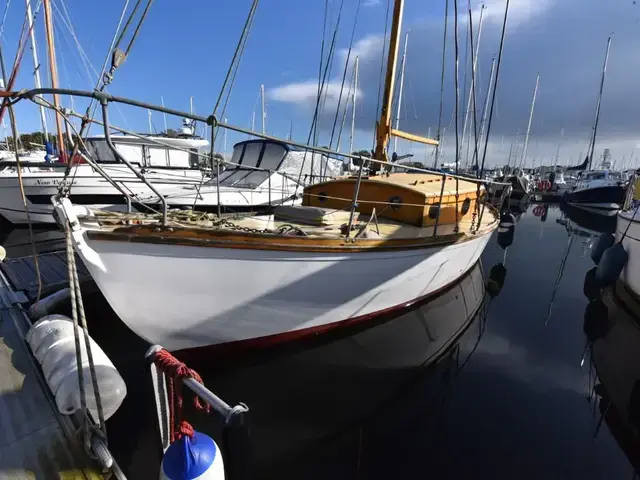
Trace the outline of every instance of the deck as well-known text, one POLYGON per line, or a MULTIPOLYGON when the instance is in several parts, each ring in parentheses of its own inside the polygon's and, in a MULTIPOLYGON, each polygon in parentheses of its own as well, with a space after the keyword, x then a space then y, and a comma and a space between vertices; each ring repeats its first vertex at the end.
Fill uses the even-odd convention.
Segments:
MULTIPOLYGON (((104 478, 95 468, 75 439, 76 425, 71 418, 60 415, 57 411, 53 397, 47 386, 40 369, 24 339, 30 323, 21 304, 34 297, 37 291, 37 282, 32 258, 28 259, 7 260, 0 267, 0 423, 0 479, 99 479, 104 478)), ((50 288, 66 278, 66 264, 64 254, 49 254, 39 256, 44 289, 50 288)), ((87 275, 85 270, 81 274, 87 275)))

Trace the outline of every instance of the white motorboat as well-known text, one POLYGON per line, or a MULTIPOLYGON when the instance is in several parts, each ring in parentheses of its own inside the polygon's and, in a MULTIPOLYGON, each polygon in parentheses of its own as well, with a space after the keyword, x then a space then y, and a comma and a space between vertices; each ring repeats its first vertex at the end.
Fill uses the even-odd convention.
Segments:
MULTIPOLYGON (((272 140, 255 139, 236 143, 229 166, 220 174, 219 178, 213 178, 201 185, 185 185, 165 195, 165 200, 171 208, 192 208, 199 211, 217 212, 219 204, 221 211, 227 213, 232 212, 261 211, 290 200, 295 201, 302 193, 302 186, 321 179, 336 177, 341 174, 342 162, 331 159, 325 155, 300 150, 289 146, 285 143, 272 140)), ((157 204, 158 200, 157 195, 142 200, 148 204, 157 204)))
MULTIPOLYGON (((126 135, 112 137, 118 152, 133 164, 139 167, 144 175, 161 192, 174 191, 178 185, 190 184, 197 185, 203 183, 203 172, 200 167, 199 152, 210 144, 207 140, 192 136, 173 138, 162 136, 150 136, 143 138, 126 135)), ((27 207, 31 222, 55 224, 50 197, 56 194, 65 176, 66 163, 31 161, 21 159, 20 166, 27 207)), ((75 204, 90 206, 94 208, 123 209, 126 203, 122 194, 86 162, 72 166, 72 173, 69 179, 71 198, 75 204)), ((121 185, 135 198, 147 198, 153 193, 148 186, 141 182, 127 166, 116 159, 112 151, 108 148, 104 137, 96 136, 85 140, 89 154, 116 183, 121 185)), ((22 201, 18 176, 18 162, 9 160, 0 162, 0 214, 13 224, 25 224, 29 222, 22 201)))

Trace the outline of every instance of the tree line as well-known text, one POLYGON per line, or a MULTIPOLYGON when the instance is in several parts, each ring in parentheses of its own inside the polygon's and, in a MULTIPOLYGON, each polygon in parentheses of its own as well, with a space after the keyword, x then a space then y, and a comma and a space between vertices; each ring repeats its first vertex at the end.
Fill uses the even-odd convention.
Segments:
MULTIPOLYGON (((35 148, 44 148, 46 142, 46 138, 44 132, 32 132, 30 133, 20 134, 18 138, 18 150, 23 149, 27 150, 35 148)), ((9 135, 4 139, 9 150, 16 150, 16 143, 13 136, 9 135)), ((57 151, 58 148, 58 143, 56 135, 49 133, 49 140, 57 151)), ((72 144, 65 135, 65 147, 68 151, 72 148, 72 144)), ((77 135, 72 135, 73 142, 76 142, 78 138, 77 135)))

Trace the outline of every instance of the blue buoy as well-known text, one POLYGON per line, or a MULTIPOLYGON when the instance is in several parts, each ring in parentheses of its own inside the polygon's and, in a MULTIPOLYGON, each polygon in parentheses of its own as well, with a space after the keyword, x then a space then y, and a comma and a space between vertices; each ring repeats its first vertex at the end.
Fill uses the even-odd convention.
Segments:
POLYGON ((606 287, 612 285, 618 278, 628 259, 628 255, 621 243, 617 243, 604 251, 597 267, 595 277, 596 283, 602 287, 606 287))
POLYGON ((211 437, 199 432, 195 432, 193 438, 186 436, 174 442, 167 448, 162 461, 160 479, 165 480, 224 480, 224 468, 222 455, 216 443, 211 437))
POLYGON ((596 265, 599 264, 601 259, 604 252, 613 245, 615 240, 613 234, 604 232, 600 235, 596 243, 591 252, 591 258, 596 265))
POLYGON ((515 227, 516 220, 513 214, 506 212, 502 213, 500 218, 500 222, 498 226, 498 243, 502 249, 506 248, 512 244, 513 242, 515 227))

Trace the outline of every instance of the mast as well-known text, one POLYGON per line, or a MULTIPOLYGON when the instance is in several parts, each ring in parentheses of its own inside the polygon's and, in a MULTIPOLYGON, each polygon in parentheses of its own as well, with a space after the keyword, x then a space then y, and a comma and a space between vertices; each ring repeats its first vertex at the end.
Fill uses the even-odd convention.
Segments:
POLYGON ((611 35, 608 39, 605 58, 603 68, 600 87, 599 94, 597 102, 594 125, 593 130, 593 134, 591 140, 589 154, 589 170, 591 170, 592 162, 594 153, 595 143, 599 118, 601 102, 602 97, 607 66, 611 42, 611 35))
MULTIPOLYGON (((408 40, 408 33, 406 33, 405 38, 403 54, 401 62, 401 68, 399 89, 398 98, 398 105, 396 110, 395 129, 398 130, 399 128, 403 91, 406 60, 408 40)), ((398 138, 394 136, 394 144, 393 148, 394 152, 397 152, 397 144, 398 138)))
POLYGON ((149 133, 151 134, 153 133, 152 120, 152 113, 150 109, 148 109, 148 117, 149 133))
POLYGON ((358 74, 359 58, 360 57, 356 56, 354 66, 354 82, 352 96, 352 114, 351 129, 349 141, 349 153, 353 153, 353 144, 355 129, 356 105, 357 92, 358 84, 358 74))
MULTIPOLYGON (((483 22, 483 13, 486 7, 482 4, 480 12, 480 16, 478 28, 478 34, 474 59, 472 66, 472 75, 475 77, 477 66, 483 22)), ((469 89, 469 95, 468 95, 462 134, 460 145, 463 145, 467 130, 468 120, 472 97, 476 95, 474 87, 474 82, 471 82, 469 89)), ((468 167, 468 151, 465 163, 465 168, 468 167)), ((471 30, 471 23, 469 29, 469 38, 473 33, 471 30)), ((466 67, 466 58, 465 60, 465 69, 466 67)))
POLYGON ((559 158, 560 146, 561 148, 562 141, 564 134, 564 127, 562 127, 561 130, 561 139, 558 145, 556 155, 554 168, 554 172, 558 164, 559 158))
POLYGON ((404 0, 395 0, 393 13, 385 80, 385 85, 381 109, 380 118, 376 127, 376 144, 374 152, 374 158, 381 161, 387 161, 387 149, 390 136, 393 135, 408 140, 431 145, 438 145, 438 141, 405 132, 391 128, 391 117, 395 79, 398 58, 399 39, 401 27, 404 4, 404 0))
MULTIPOLYGON (((59 88, 55 50, 54 35, 52 19, 52 14, 50 0, 43 0, 43 4, 45 16, 45 26, 47 38, 48 56, 52 88, 59 88)), ((65 161, 65 151, 63 133, 64 131, 62 126, 63 122, 62 114, 60 112, 60 100, 58 94, 53 94, 53 104, 56 110, 55 114, 56 122, 59 161, 65 161)))
MULTIPOLYGON (((167 127, 167 124, 166 113, 163 112, 163 116, 165 132, 166 134, 168 129, 167 127)), ((164 109, 164 101, 162 95, 161 97, 161 104, 164 109)))
MULTIPOLYGON (((36 89, 41 88, 40 65, 38 58, 33 23, 33 17, 30 0, 26 0, 26 10, 28 21, 28 26, 30 33, 30 38, 32 57, 34 68, 34 82, 36 89)), ((45 138, 45 142, 49 141, 49 137, 44 105, 39 105, 39 108, 42 126, 45 138)))
POLYGON ((265 100, 264 85, 262 84, 260 85, 261 107, 261 116, 262 134, 266 134, 266 119, 265 104, 265 100))
MULTIPOLYGON (((227 148, 227 135, 228 129, 225 128, 224 130, 223 139, 223 154, 226 154, 227 148)), ((227 123, 227 119, 225 116, 224 121, 226 123, 227 123)))
POLYGON ((520 164, 523 169, 525 166, 525 164, 531 127, 534 111, 540 76, 538 72, 536 79, 536 82, 534 90, 528 125, 525 137, 522 156, 520 164))
MULTIPOLYGON (((487 115, 489 108, 489 103, 491 95, 491 91, 493 86, 494 73, 496 61, 495 56, 492 61, 488 90, 487 90, 481 123, 478 143, 481 144, 483 138, 487 115)), ((504 142, 504 135, 502 138, 502 145, 504 142)), ((502 154, 502 147, 501 152, 502 154)))

